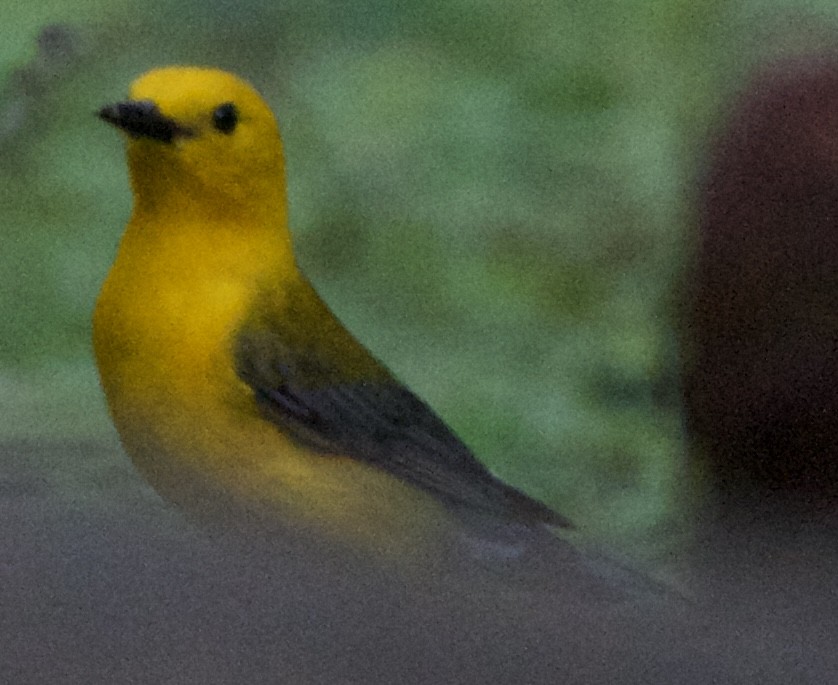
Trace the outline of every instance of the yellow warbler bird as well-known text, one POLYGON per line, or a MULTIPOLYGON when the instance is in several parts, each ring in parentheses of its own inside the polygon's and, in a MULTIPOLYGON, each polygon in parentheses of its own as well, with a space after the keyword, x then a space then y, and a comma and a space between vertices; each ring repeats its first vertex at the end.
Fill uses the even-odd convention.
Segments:
POLYGON ((142 474, 166 498, 201 518, 229 509, 236 516, 281 520, 354 544, 399 552, 452 522, 489 521, 498 530, 509 524, 520 532, 567 524, 560 515, 493 476, 430 408, 395 379, 337 320, 295 264, 288 224, 282 143, 273 114, 258 93, 240 78, 218 70, 193 67, 168 67, 149 72, 133 83, 128 100, 103 107, 98 116, 126 133, 128 166, 134 198, 133 211, 94 312, 94 347, 102 384, 122 443, 142 474))

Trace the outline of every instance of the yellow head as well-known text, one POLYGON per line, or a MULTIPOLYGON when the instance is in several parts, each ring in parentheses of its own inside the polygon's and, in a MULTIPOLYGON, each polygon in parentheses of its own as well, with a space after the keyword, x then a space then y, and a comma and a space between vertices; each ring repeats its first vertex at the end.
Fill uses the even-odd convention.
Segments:
POLYGON ((100 117, 123 130, 128 136, 128 162, 135 199, 135 213, 155 214, 172 212, 183 218, 207 219, 271 217, 273 222, 285 219, 285 183, 281 139, 271 110, 254 88, 237 77, 220 70, 194 67, 167 67, 147 72, 132 84, 128 101, 106 106, 99 111, 100 117))

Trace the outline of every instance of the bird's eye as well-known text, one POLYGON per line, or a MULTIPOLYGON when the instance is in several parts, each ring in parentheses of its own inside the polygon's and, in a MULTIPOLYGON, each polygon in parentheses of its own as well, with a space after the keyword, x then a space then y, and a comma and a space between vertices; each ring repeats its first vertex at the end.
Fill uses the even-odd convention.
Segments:
POLYGON ((238 122, 238 111, 236 107, 233 103, 224 103, 216 108, 212 116, 213 124, 216 129, 222 133, 229 134, 233 132, 238 122))

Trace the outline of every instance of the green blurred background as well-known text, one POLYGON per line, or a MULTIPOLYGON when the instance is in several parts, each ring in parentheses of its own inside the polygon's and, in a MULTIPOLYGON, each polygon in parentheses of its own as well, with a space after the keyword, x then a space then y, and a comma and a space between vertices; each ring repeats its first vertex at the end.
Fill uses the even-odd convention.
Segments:
POLYGON ((113 439, 91 358, 89 316, 131 206, 120 139, 92 115, 99 105, 123 97, 132 78, 153 66, 179 62, 221 66, 247 77, 263 92, 278 114, 286 145, 292 222, 301 263, 332 308, 375 353, 443 415, 497 473, 568 515, 596 537, 630 548, 637 541, 669 541, 688 500, 679 400, 676 323, 678 285, 689 258, 695 184, 708 134, 730 95, 755 63, 778 55, 826 48, 835 43, 838 6, 828 0, 798 3, 647 0, 548 3, 525 0, 448 0, 441 2, 254 0, 164 1, 62 0, 30 5, 5 1, 0 63, 0 208, 4 241, 0 256, 0 440, 113 439))

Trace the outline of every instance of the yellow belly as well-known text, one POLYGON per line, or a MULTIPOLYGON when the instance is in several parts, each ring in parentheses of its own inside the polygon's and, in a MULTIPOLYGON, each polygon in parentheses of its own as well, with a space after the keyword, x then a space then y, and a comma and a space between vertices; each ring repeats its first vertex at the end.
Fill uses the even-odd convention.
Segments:
POLYGON ((432 554, 448 528, 447 517, 435 500, 379 470, 339 455, 323 455, 297 446, 260 415, 248 387, 235 374, 232 352, 232 334, 250 302, 248 290, 219 279, 191 279, 189 291, 182 291, 158 275, 146 272, 141 280, 115 267, 102 290, 94 317, 94 345, 102 383, 114 421, 125 448, 143 477, 164 497, 192 517, 226 527, 249 526, 286 528, 396 557, 432 554), (144 293, 134 291, 140 282, 144 293))

